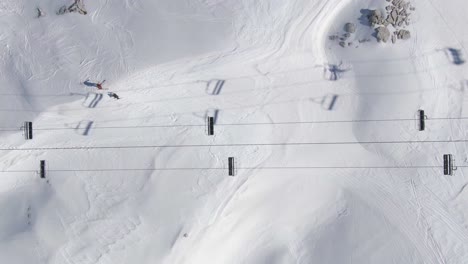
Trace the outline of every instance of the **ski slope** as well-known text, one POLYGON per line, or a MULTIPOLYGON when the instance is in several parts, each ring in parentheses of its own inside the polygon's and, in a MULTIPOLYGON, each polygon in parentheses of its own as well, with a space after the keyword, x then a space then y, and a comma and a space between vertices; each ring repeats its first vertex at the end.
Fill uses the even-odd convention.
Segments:
POLYGON ((164 0, 84 1, 88 15, 54 13, 72 0, 41 0, 34 4, 24 0, 2 0, 0 8, 0 263, 101 264, 147 263, 184 264, 211 263, 299 263, 360 264, 364 263, 453 264, 468 263, 468 188, 466 148, 465 93, 468 86, 465 17, 462 11, 468 4, 463 1, 413 0, 415 10, 410 27, 412 38, 395 43, 377 43, 370 28, 360 23, 361 9, 385 9, 386 0, 292 0, 288 1, 220 0, 164 0), (328 36, 342 32, 346 22, 357 24, 352 46, 342 48, 328 36), (442 154, 453 154, 458 169, 453 176, 443 176, 442 154), (25 140, 19 128, 24 121, 34 121, 34 140, 25 140), (424 109, 428 117, 426 131, 418 131, 417 109, 424 109), (206 135, 206 116, 216 116, 215 136, 206 135), (228 157, 236 157, 236 176, 228 177, 228 157), (37 175, 40 159, 47 162, 46 180, 37 175), (104 81, 107 92, 85 84, 104 81), (40 7, 47 15, 36 19, 36 7, 40 7), (107 91, 117 92, 121 99, 109 98, 107 91), (456 49, 461 63, 447 50, 456 49), (372 41, 359 43, 358 39, 370 37, 372 41), (330 69, 340 69, 335 75, 330 69))

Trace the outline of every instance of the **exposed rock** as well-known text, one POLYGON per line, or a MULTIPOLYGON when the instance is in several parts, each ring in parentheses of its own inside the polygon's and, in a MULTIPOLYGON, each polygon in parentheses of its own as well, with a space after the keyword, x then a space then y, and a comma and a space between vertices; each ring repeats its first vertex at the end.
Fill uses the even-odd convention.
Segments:
POLYGON ((36 8, 37 12, 37 18, 39 18, 45 16, 45 12, 40 8, 38 7, 36 8))
POLYGON ((389 24, 393 24, 394 22, 393 18, 389 15, 387 15, 386 23, 387 21, 389 24))
MULTIPOLYGON (((410 25, 410 18, 411 14, 410 10, 416 10, 411 4, 409 0, 386 0, 387 4, 382 11, 378 10, 371 10, 365 9, 368 11, 367 16, 369 24, 375 29, 375 36, 379 42, 389 42, 396 43, 398 39, 408 40, 411 36, 410 31, 406 30, 406 27, 410 25), (392 25, 392 28, 387 26, 392 25)), ((361 38, 358 43, 365 42, 361 38)))
POLYGON ((67 13, 68 9, 67 10, 67 6, 63 6, 57 11, 57 15, 62 15, 66 13, 67 13))
POLYGON ((383 20, 382 13, 381 14, 380 10, 371 10, 371 11, 368 17, 369 21, 369 23, 373 26, 378 24, 383 20))
POLYGON ((58 15, 62 15, 66 13, 70 13, 75 12, 85 15, 87 14, 87 12, 84 7, 82 0, 74 0, 74 3, 71 5, 67 7, 66 5, 61 7, 57 13, 58 15))
POLYGON ((390 34, 390 30, 389 32, 388 28, 382 26, 375 29, 376 35, 376 37, 379 42, 384 41, 382 42, 387 42, 389 40, 390 34))
POLYGON ((355 33, 356 31, 356 25, 353 23, 346 23, 344 28, 345 32, 350 33, 355 33))
POLYGON ((400 27, 401 27, 404 21, 404 17, 400 16, 398 16, 397 21, 395 23, 400 27))
POLYGON ((398 34, 397 34, 400 39, 406 40, 410 38, 411 36, 410 31, 406 30, 399 30, 398 34))
POLYGON ((346 42, 342 41, 341 42, 340 40, 339 45, 344 48, 346 46, 346 42))
POLYGON ((393 21, 396 21, 398 17, 398 12, 395 10, 393 10, 390 14, 391 17, 393 21))
POLYGON ((343 34, 343 38, 346 39, 348 39, 351 35, 351 34, 347 32, 348 33, 343 34))
POLYGON ((373 10, 373 14, 379 17, 383 16, 382 15, 382 12, 379 10, 373 10))
POLYGON ((404 2, 400 2, 397 6, 398 9, 404 8, 403 7, 404 2))

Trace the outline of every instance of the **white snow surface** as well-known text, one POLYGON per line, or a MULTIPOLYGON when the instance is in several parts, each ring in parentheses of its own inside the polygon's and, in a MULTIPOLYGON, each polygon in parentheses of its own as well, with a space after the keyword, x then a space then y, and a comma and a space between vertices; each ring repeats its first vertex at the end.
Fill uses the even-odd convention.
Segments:
POLYGON ((361 9, 385 8, 386 0, 158 0, 84 1, 88 14, 54 14, 61 6, 71 4, 71 0, 4 0, 0 1, 0 263, 103 264, 144 263, 246 263, 459 264, 468 263, 468 178, 463 169, 468 165, 465 142, 434 142, 466 139, 465 93, 468 87, 467 63, 455 64, 448 48, 457 49, 462 60, 467 60, 466 1, 415 0, 410 40, 384 44, 370 37, 371 29, 360 22, 361 9), (327 36, 342 32, 346 21, 358 25, 352 46, 342 48, 327 36), (458 169, 453 176, 443 176, 442 154, 453 154, 458 169), (122 98, 115 100, 82 82, 107 80, 103 85, 122 98), (34 139, 25 141, 20 128, 23 121, 34 121, 34 139), (205 117, 218 111, 214 136, 206 136, 205 117), (424 109, 428 117, 426 131, 419 132, 416 119, 417 109, 424 109), (228 177, 227 157, 236 157, 237 176, 228 177), (40 179, 36 172, 42 159, 47 161, 47 179, 40 179), (342 71, 333 82, 327 65, 338 65, 342 71), (303 142, 357 142, 353 144, 277 144, 303 142), (419 141, 419 143, 376 144, 358 142, 419 141), (40 7, 47 15, 36 19, 36 7, 40 7), (212 94, 219 81, 225 80, 218 94, 212 94), (387 120, 362 122, 332 122, 328 121, 387 120), (358 39, 369 37, 373 40, 359 44, 358 39), (331 110, 328 106, 335 94, 336 101, 331 110))

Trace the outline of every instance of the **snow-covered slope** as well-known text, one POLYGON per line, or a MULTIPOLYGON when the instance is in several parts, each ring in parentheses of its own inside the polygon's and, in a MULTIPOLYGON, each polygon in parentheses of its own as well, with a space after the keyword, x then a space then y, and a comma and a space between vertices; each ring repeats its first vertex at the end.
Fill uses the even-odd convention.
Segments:
POLYGON ((84 1, 89 15, 72 14, 56 15, 58 8, 72 1, 45 0, 32 4, 25 0, 5 0, 0 3, 0 138, 0 263, 406 263, 468 263, 468 180, 464 173, 466 161, 464 94, 467 86, 466 63, 455 64, 447 48, 456 49, 466 59, 466 17, 459 11, 468 5, 460 0, 449 5, 435 0, 411 2, 416 8, 411 26, 412 38, 393 45, 356 41, 371 34, 370 28, 360 23, 361 9, 384 8, 387 2, 374 0, 259 1, 251 0, 166 0, 84 1), (343 48, 327 37, 341 31, 346 22, 357 23, 354 46, 343 48), (442 154, 453 154, 460 169, 452 176, 443 176, 442 154), (122 98, 116 101, 85 83, 106 80, 104 86, 122 98), (18 127, 25 121, 34 121, 34 139, 25 141, 18 127), (424 109, 428 117, 426 131, 419 132, 415 118, 418 109, 424 109), (205 119, 209 114, 217 116, 214 136, 206 136, 205 119), (235 178, 227 175, 227 157, 235 157, 238 169, 235 178), (47 180, 41 180, 35 172, 41 159, 47 161, 47 180), (343 71, 330 81, 332 64, 343 71), (45 17, 36 18, 36 6, 47 12, 45 17))

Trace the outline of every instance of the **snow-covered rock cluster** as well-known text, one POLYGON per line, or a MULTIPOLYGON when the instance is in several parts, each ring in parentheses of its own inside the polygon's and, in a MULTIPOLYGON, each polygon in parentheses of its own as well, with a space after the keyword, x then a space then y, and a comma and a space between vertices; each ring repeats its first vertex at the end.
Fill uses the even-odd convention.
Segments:
POLYGON ((387 42, 391 38, 392 43, 396 43, 396 39, 401 39, 405 40, 411 37, 410 31, 403 29, 401 29, 411 24, 410 23, 410 11, 414 11, 416 9, 409 2, 402 0, 386 0, 387 2, 391 1, 390 5, 386 6, 386 16, 382 14, 381 10, 371 10, 368 19, 370 26, 375 27, 376 38, 380 42, 387 42), (391 25, 393 29, 393 33, 390 32, 389 25, 391 25))
POLYGON ((345 31, 348 33, 355 33, 356 31, 356 25, 353 23, 346 23, 344 27, 345 31))
POLYGON ((345 33, 340 36, 337 34, 330 36, 329 37, 330 40, 338 40, 338 44, 342 47, 350 46, 354 43, 351 41, 349 41, 350 38, 352 34, 356 32, 356 25, 353 23, 352 23, 349 22, 344 25, 344 29, 345 33))
MULTIPOLYGON (((386 42, 391 41, 392 43, 396 43, 397 39, 406 40, 411 37, 411 32, 404 28, 410 25, 410 11, 414 11, 415 9, 409 1, 401 0, 385 0, 390 3, 384 8, 385 12, 379 9, 372 10, 366 9, 361 10, 364 14, 364 24, 367 24, 374 29, 374 35, 378 42, 386 42)), ((349 22, 344 25, 344 33, 331 35, 329 39, 333 41, 337 41, 340 46, 344 48, 353 44, 350 37, 357 31, 356 24, 349 22)), ((370 39, 363 39, 358 41, 360 43, 368 41, 370 39)))

